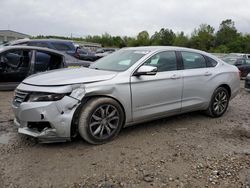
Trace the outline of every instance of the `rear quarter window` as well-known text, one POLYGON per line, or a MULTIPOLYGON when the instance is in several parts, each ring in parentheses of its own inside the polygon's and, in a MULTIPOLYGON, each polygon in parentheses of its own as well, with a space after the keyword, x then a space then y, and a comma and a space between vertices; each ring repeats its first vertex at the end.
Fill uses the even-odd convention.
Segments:
POLYGON ((192 52, 181 52, 181 54, 182 56, 184 69, 190 69, 205 68, 207 67, 206 62, 206 60, 204 56, 200 54, 192 52))
POLYGON ((219 63, 217 61, 207 56, 206 55, 207 63, 207 67, 214 67, 219 63))

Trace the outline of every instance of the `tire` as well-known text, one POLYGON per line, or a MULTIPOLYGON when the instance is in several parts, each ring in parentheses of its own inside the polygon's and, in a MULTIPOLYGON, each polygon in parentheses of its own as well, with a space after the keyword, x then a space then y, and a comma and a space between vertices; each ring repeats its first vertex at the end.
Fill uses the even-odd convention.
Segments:
POLYGON ((223 87, 218 87, 214 92, 211 99, 210 104, 207 110, 206 109, 206 114, 212 117, 219 117, 223 115, 226 111, 228 107, 230 97, 228 91, 223 87))
POLYGON ((83 139, 89 143, 94 144, 102 144, 112 140, 118 135, 123 125, 124 119, 124 113, 122 108, 118 102, 110 98, 104 97, 98 98, 93 98, 88 101, 82 108, 80 112, 79 119, 78 127, 79 133, 83 139))

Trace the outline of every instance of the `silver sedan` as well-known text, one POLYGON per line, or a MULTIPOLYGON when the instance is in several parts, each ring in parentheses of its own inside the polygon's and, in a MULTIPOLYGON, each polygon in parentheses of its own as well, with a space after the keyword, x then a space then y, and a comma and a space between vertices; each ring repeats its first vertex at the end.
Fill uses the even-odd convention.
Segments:
POLYGON ((122 127, 138 123, 173 115, 194 111, 203 111, 211 117, 219 117, 226 112, 230 99, 234 98, 238 92, 240 87, 240 81, 239 72, 237 68, 224 62, 216 57, 205 52, 191 49, 174 47, 136 47, 122 49, 110 55, 99 60, 88 68, 64 69, 37 74, 27 78, 17 87, 13 103, 13 108, 15 116, 14 122, 18 127, 18 132, 24 134, 38 138, 42 142, 52 142, 69 141, 79 133, 88 143, 97 144, 101 144, 111 140, 118 135, 122 127))

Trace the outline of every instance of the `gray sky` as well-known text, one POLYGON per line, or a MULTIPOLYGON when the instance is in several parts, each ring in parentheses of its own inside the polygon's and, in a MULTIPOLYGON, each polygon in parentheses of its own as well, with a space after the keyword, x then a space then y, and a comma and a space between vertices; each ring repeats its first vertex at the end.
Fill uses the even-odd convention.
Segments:
POLYGON ((250 33, 250 1, 226 0, 135 0, 60 0, 0 0, 0 29, 9 29, 33 35, 55 35, 70 36, 71 32, 76 37, 89 35, 102 34, 106 32, 112 35, 129 36, 136 36, 138 32, 145 30, 152 34, 162 28, 167 28, 172 29, 176 32, 184 31, 186 34, 190 34, 194 28, 203 23, 209 24, 217 29, 222 20, 229 18, 235 21, 236 26, 239 31, 245 33, 250 33))

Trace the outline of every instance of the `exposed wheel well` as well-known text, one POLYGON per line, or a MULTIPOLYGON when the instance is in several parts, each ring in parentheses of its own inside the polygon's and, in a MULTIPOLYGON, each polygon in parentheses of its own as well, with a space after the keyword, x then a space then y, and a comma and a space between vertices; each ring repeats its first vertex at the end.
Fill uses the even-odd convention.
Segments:
POLYGON ((124 118, 123 127, 126 120, 126 115, 125 110, 123 106, 120 101, 115 98, 111 97, 112 96, 100 95, 94 95, 96 96, 92 96, 84 97, 80 104, 75 111, 75 112, 72 119, 71 126, 71 137, 73 137, 76 133, 77 132, 79 131, 77 130, 79 114, 83 105, 87 103, 87 101, 88 101, 93 98, 98 98, 103 97, 110 98, 116 101, 121 106, 124 116, 124 118))
POLYGON ((227 84, 223 84, 218 87, 223 87, 224 88, 228 91, 229 97, 230 99, 231 95, 231 90, 230 86, 227 85, 227 84))

